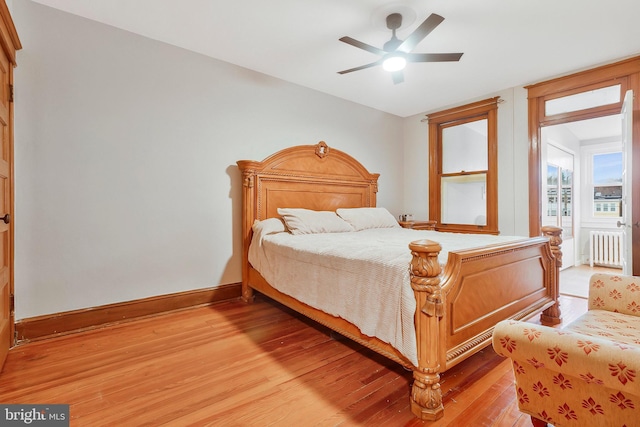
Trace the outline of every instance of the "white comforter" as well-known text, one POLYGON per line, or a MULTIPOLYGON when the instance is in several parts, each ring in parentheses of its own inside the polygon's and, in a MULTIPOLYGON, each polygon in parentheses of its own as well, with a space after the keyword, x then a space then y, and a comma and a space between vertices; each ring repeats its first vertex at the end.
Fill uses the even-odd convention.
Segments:
POLYGON ((365 229, 357 232, 293 235, 287 232, 263 235, 258 233, 254 237, 249 252, 249 261, 274 288, 324 312, 343 318, 357 326, 363 334, 376 337, 394 347, 417 367, 418 363, 414 318, 416 303, 410 284, 409 269, 411 256, 408 244, 414 240, 429 239, 440 243, 443 249, 439 257, 440 263, 445 264, 449 251, 465 249, 522 239, 521 237, 460 234, 412 230, 400 228, 365 229))

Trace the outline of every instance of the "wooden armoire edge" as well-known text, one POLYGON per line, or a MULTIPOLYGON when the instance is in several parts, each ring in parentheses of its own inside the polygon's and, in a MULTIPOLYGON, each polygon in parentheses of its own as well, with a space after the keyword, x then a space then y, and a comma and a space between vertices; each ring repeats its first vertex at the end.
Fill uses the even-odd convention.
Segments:
POLYGON ((16 345, 102 327, 107 325, 165 313, 177 310, 215 303, 241 297, 241 283, 234 283, 215 287, 155 296, 141 299, 70 311, 22 319, 15 323, 16 337, 16 345))

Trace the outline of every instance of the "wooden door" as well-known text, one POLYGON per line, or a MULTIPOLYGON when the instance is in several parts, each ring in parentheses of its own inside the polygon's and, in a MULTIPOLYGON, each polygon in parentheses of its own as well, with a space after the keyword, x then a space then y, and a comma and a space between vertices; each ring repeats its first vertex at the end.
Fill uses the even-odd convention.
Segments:
POLYGON ((14 325, 13 300, 13 188, 13 68, 15 64, 15 51, 21 47, 14 25, 5 2, 0 3, 0 78, 0 370, 4 364, 9 348, 13 345, 14 325))
POLYGON ((12 211, 11 194, 12 181, 11 176, 11 158, 12 150, 10 126, 10 113, 11 109, 10 100, 10 68, 8 59, 5 53, 0 50, 0 82, 2 89, 0 89, 0 302, 0 339, 2 347, 0 349, 0 359, 3 364, 12 341, 13 321, 12 298, 13 292, 12 279, 12 238, 11 215, 12 211))
POLYGON ((633 90, 628 90, 625 95, 621 112, 622 120, 622 146, 623 168, 622 197, 621 220, 617 222, 618 227, 621 228, 623 235, 623 274, 630 275, 633 273, 632 210, 632 152, 633 130, 633 90))

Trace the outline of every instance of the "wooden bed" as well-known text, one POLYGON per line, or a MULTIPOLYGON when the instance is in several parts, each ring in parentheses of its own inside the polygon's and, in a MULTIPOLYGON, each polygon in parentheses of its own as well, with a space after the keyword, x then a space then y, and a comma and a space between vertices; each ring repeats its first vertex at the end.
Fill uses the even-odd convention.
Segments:
POLYGON ((295 146, 278 152, 261 161, 240 160, 237 164, 242 173, 243 191, 242 225, 243 235, 242 299, 251 303, 254 289, 351 339, 392 359, 412 370, 414 379, 410 398, 413 414, 424 420, 440 419, 444 411, 439 381, 441 373, 490 344, 493 328, 498 321, 505 319, 523 319, 542 311, 542 322, 548 324, 559 324, 558 282, 561 260, 559 228, 547 227, 541 232, 546 235, 472 250, 451 252, 443 269, 436 258, 442 247, 436 242, 427 240, 413 241, 407 249, 411 251, 411 283, 417 303, 415 317, 419 364, 415 366, 395 348, 379 339, 363 335, 358 328, 344 320, 307 305, 273 288, 248 262, 248 249, 251 242, 253 221, 279 216, 277 208, 302 208, 334 211, 338 208, 375 207, 378 175, 371 173, 352 157, 321 142, 315 145, 295 146))

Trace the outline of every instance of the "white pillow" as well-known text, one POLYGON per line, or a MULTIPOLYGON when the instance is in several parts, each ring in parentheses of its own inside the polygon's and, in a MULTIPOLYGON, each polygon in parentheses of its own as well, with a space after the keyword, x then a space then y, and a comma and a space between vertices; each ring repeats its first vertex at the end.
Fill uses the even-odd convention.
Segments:
POLYGON ((307 209, 295 208, 278 208, 278 212, 282 217, 287 227, 292 234, 332 233, 337 232, 349 232, 354 231, 350 224, 339 217, 335 212, 327 211, 316 211, 307 209))
POLYGON ((254 235, 260 238, 269 234, 273 234, 282 232, 286 232, 286 227, 281 218, 269 218, 264 220, 255 220, 252 228, 254 235))
POLYGON ((395 218, 387 209, 379 207, 377 208, 368 208, 341 208, 337 209, 337 214, 348 223, 357 231, 373 228, 396 228, 400 226, 395 218))
POLYGON ((252 226, 253 234, 251 243, 248 252, 248 258, 253 267, 259 271, 262 270, 263 250, 263 240, 267 235, 286 232, 286 228, 284 223, 281 218, 269 218, 264 220, 255 220, 252 226))

